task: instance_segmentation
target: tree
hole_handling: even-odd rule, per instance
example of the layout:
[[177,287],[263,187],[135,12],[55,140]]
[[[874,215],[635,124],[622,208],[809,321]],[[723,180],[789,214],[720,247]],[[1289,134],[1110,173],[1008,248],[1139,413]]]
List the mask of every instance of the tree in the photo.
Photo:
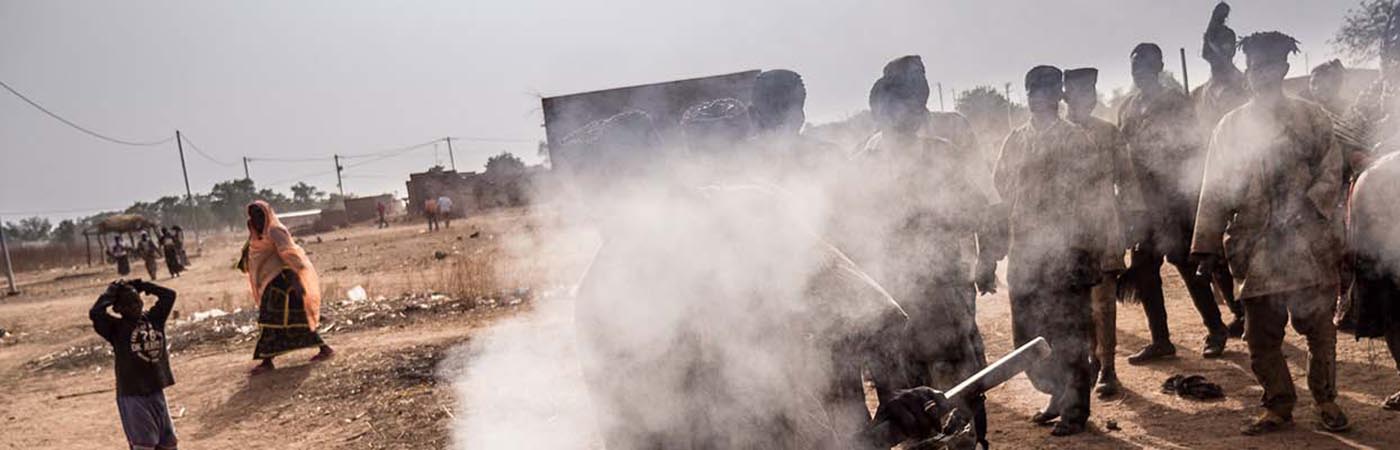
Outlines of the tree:
[[18,223],[10,222],[4,223],[5,231],[7,237],[19,241],[29,242],[47,240],[53,227],[50,221],[46,218],[36,216],[22,219]]
[[1013,103],[997,88],[989,86],[980,86],[960,94],[955,102],[955,110],[967,118],[971,125],[977,130],[1004,130],[1009,131],[1012,116],[1024,108]]
[[979,86],[958,96],[955,102],[955,110],[966,117],[978,139],[980,151],[990,159],[995,160],[1002,141],[1017,124],[1021,123],[1029,116],[1026,108],[1009,100],[1000,89],[990,86]]
[[226,226],[236,226],[244,221],[245,213],[244,208],[256,198],[258,193],[252,181],[247,179],[225,181],[215,184],[211,189],[209,196],[213,215],[222,224]]
[[502,152],[501,154],[488,158],[485,167],[485,173],[488,175],[497,175],[497,176],[518,174],[524,172],[525,168],[524,162],[518,157],[508,152]]
[[1362,0],[1360,4],[1348,10],[1342,25],[1334,35],[1330,42],[1338,51],[1347,55],[1355,62],[1369,61],[1379,56],[1381,42],[1387,25],[1394,10],[1396,0]]
[[262,189],[257,191],[256,198],[264,201],[270,205],[275,210],[288,211],[286,210],[298,209],[292,200],[283,194],[269,189]]
[[71,243],[76,242],[76,238],[80,235],[81,231],[74,220],[68,219],[60,222],[50,235],[50,241],[57,243]]
[[300,182],[290,187],[292,194],[291,200],[297,209],[312,209],[322,204],[326,198],[326,193],[304,182]]

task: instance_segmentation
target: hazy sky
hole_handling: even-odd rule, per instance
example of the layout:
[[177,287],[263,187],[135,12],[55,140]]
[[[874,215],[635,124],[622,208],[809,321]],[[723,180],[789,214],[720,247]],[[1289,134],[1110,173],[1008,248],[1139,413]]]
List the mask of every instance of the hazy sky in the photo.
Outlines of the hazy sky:
[[[1013,97],[1025,70],[1036,64],[1100,67],[1102,92],[1128,84],[1127,55],[1136,42],[1155,41],[1171,54],[1186,46],[1193,84],[1203,82],[1208,68],[1197,56],[1201,34],[1216,0],[782,1],[537,0],[465,1],[155,1],[125,2],[0,0],[0,79],[70,120],[121,139],[155,141],[180,130],[223,166],[186,150],[192,186],[199,193],[218,181],[243,177],[240,157],[325,158],[311,163],[252,162],[253,181],[282,190],[299,179],[334,192],[332,153],[357,154],[410,145],[449,135],[525,140],[517,143],[454,143],[458,169],[478,171],[488,156],[508,150],[535,162],[535,141],[543,138],[538,97],[751,69],[790,68],[802,73],[809,89],[808,118],[814,122],[837,120],[862,109],[869,89],[885,61],[904,54],[922,54],[931,80],[956,89],[1013,82]],[[79,210],[47,216],[74,216],[184,192],[175,145],[131,148],[93,139],[43,115],[7,92],[0,91],[0,211],[7,221],[22,213]],[[1236,0],[1231,24],[1241,34],[1273,28],[1296,36],[1314,65],[1333,55],[1328,40],[1353,0]],[[449,161],[445,147],[425,149],[346,170],[346,193],[403,192],[407,173]],[[1302,56],[1294,60],[1294,74],[1305,73]],[[1172,55],[1167,67],[1178,72],[1180,62]]]

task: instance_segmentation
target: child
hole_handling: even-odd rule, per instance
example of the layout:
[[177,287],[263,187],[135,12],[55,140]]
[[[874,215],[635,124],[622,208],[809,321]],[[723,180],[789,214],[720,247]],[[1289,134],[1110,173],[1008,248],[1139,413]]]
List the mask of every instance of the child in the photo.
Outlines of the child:
[[[175,302],[176,294],[173,290],[137,279],[115,281],[98,299],[89,313],[95,331],[113,345],[118,410],[128,442],[132,450],[175,450],[178,442],[163,392],[164,388],[175,384],[168,360],[168,350],[165,335],[165,324]],[[143,314],[140,293],[158,297],[155,306]],[[107,311],[109,307],[121,317],[115,319]]]

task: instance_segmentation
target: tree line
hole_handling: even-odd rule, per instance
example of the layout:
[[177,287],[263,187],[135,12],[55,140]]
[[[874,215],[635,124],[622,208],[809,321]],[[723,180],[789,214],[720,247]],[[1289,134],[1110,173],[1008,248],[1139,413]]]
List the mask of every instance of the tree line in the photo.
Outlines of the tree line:
[[138,201],[123,210],[102,212],[76,219],[66,219],[54,224],[48,218],[36,216],[3,223],[6,239],[20,242],[41,242],[64,243],[81,242],[83,230],[94,226],[105,218],[120,214],[138,214],[158,222],[164,226],[179,225],[186,229],[224,229],[241,227],[245,222],[243,208],[256,199],[265,200],[277,210],[288,211],[324,208],[336,200],[339,195],[329,194],[302,181],[290,187],[290,196],[267,188],[258,189],[251,179],[227,180],[216,184],[208,192],[196,194],[188,201],[182,196],[164,196],[152,201]]

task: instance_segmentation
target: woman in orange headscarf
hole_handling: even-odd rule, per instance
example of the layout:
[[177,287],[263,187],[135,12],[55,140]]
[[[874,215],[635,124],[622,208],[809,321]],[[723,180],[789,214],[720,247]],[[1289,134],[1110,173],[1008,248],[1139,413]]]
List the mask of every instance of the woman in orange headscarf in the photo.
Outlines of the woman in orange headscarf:
[[266,202],[259,200],[247,206],[249,235],[240,268],[247,272],[254,302],[259,306],[258,324],[261,332],[255,350],[254,358],[263,362],[252,370],[252,376],[274,369],[273,357],[302,348],[319,347],[320,352],[312,358],[313,362],[328,359],[334,355],[334,350],[324,342],[316,331],[319,321],[321,293],[317,273],[303,249],[294,242],[290,233]]

